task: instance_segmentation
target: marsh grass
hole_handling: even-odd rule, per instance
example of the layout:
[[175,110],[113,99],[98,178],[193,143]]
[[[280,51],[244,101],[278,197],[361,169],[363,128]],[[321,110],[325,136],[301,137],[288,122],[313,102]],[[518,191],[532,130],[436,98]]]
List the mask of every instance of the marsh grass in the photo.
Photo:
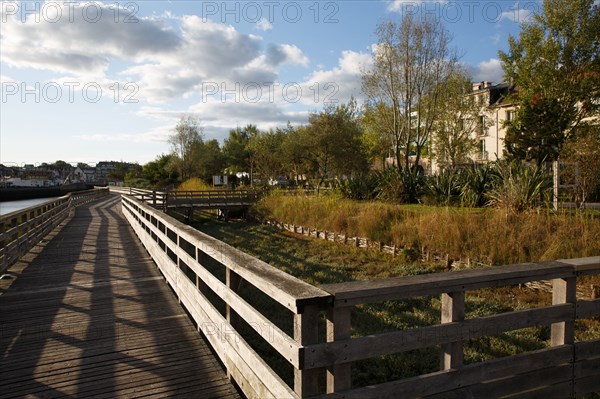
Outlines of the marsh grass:
[[346,234],[407,248],[414,248],[420,251],[447,254],[454,259],[471,259],[489,265],[496,265],[600,255],[600,213],[586,211],[581,212],[540,210],[507,215],[503,210],[488,208],[466,208],[405,205],[398,205],[380,202],[357,202],[333,195],[321,196],[297,196],[273,195],[262,199],[253,212],[263,218]]

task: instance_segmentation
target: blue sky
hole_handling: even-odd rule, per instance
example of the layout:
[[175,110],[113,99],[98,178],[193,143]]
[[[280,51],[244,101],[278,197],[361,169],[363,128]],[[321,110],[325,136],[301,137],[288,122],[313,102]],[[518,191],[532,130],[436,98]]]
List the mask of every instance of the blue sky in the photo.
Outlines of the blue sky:
[[224,139],[229,129],[252,123],[263,129],[306,122],[309,112],[321,110],[325,100],[344,102],[352,95],[361,101],[360,72],[369,66],[372,46],[377,40],[374,33],[378,23],[388,18],[399,18],[402,13],[432,14],[443,19],[454,37],[453,44],[462,55],[461,61],[477,81],[486,80],[497,82],[503,80],[497,51],[506,49],[509,34],[518,34],[520,23],[542,7],[539,1],[298,1],[184,1],[70,2],[60,0],[41,2],[2,1],[0,19],[0,162],[8,165],[56,161],[95,163],[106,159],[145,163],[170,150],[166,140],[181,115],[192,113],[200,118],[206,139]]

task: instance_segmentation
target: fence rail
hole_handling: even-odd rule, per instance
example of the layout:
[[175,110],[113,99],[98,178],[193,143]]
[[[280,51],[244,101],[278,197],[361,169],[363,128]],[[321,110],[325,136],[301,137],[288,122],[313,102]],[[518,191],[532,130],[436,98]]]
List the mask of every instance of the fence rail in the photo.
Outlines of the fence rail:
[[[167,215],[130,196],[124,195],[122,199],[123,212],[143,244],[154,259],[166,280],[212,346],[232,377],[248,397],[258,397],[293,398],[306,396],[306,387],[316,380],[314,371],[303,371],[303,349],[306,345],[318,342],[318,338],[312,330],[321,309],[331,297],[328,293],[287,274],[255,258],[181,223]],[[295,369],[295,387],[289,387],[239,333],[239,319],[244,321]],[[293,334],[289,335],[270,321],[260,310],[255,308],[239,295],[241,281],[251,285],[280,304],[293,319]],[[207,266],[214,260],[225,268],[225,282],[214,275]],[[224,315],[211,302],[207,291],[211,291],[227,304]]]
[[72,208],[109,194],[108,189],[95,189],[78,192],[73,192],[59,198],[48,201],[41,204],[0,216],[0,275],[10,266],[33,247],[46,235],[66,218]]
[[[340,393],[345,398],[383,398],[401,391],[403,397],[473,397],[512,395],[516,397],[537,397],[548,394],[552,397],[573,397],[600,390],[600,340],[574,342],[575,320],[600,316],[600,299],[577,301],[576,296],[576,277],[600,273],[600,257],[586,258],[504,266],[486,269],[327,285],[321,287],[335,298],[328,312],[328,342],[306,347],[305,367],[311,368],[326,367],[328,371],[328,393]],[[351,337],[350,313],[358,305],[426,296],[441,296],[441,324],[359,337]],[[413,378],[351,390],[351,362],[405,351],[436,346],[441,348],[441,371]],[[553,281],[551,306],[465,319],[465,292],[486,288],[492,288],[548,279]],[[490,361],[463,365],[463,344],[467,340],[540,325],[551,325],[550,347],[544,349]]]
[[[122,196],[123,211],[129,221],[178,297],[209,341],[232,377],[248,397],[324,398],[449,397],[475,397],[513,395],[517,397],[572,397],[600,390],[600,340],[574,342],[575,320],[600,316],[600,299],[577,300],[575,290],[578,277],[600,274],[600,257],[511,265],[482,269],[326,285],[315,288],[251,256],[183,224],[130,196]],[[439,296],[441,300],[440,324],[353,337],[351,315],[355,306],[401,300],[425,296]],[[352,362],[428,347],[440,347],[440,371],[366,387],[352,388]],[[552,280],[552,303],[548,306],[465,319],[465,294],[471,291],[521,284],[541,280]],[[539,325],[550,325],[551,336],[547,348],[483,362],[464,364],[464,343],[472,339]],[[294,383],[287,385],[241,334],[241,321],[262,335],[260,326],[271,325],[269,337],[260,336],[294,368]],[[243,280],[279,303],[293,317],[293,333],[287,333],[272,324],[263,309],[254,306],[244,299],[238,289]],[[218,278],[208,266],[214,260],[225,268],[225,279]],[[221,313],[209,299],[214,294],[226,304]],[[323,316],[326,320],[324,335],[318,331]]]
[[247,206],[253,204],[259,196],[258,191],[248,190],[207,190],[205,191],[171,191],[168,196],[167,205],[176,207],[187,206],[200,208],[205,207],[210,208],[234,206]]

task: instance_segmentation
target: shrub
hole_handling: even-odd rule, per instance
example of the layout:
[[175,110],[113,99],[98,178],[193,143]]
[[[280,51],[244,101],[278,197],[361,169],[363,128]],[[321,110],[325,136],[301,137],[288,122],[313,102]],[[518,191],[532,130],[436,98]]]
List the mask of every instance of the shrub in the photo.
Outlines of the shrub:
[[462,182],[460,195],[461,205],[468,207],[480,207],[485,205],[488,201],[487,194],[492,187],[492,182],[495,175],[495,171],[494,167],[488,164],[481,167],[473,167],[462,170]]
[[184,191],[209,190],[213,190],[213,187],[209,185],[199,178],[194,177],[187,180],[181,183],[177,188],[177,190]]
[[452,205],[458,202],[461,192],[461,188],[462,184],[460,172],[454,170],[448,169],[434,176],[430,176],[427,180],[427,199],[433,204],[447,206]]
[[552,182],[551,177],[540,168],[529,166],[522,162],[512,161],[508,162],[497,162],[496,167],[497,175],[493,184],[493,187],[487,195],[490,200],[490,205],[504,209],[506,214],[513,213],[517,213],[538,207],[551,198]]
[[379,173],[376,198],[380,200],[407,203],[418,203],[424,192],[426,185],[425,175],[417,169],[406,170],[400,171],[396,168],[389,168]]
[[378,183],[378,176],[375,174],[363,174],[357,176],[337,181],[336,187],[342,194],[346,198],[358,200],[368,200],[374,198]]

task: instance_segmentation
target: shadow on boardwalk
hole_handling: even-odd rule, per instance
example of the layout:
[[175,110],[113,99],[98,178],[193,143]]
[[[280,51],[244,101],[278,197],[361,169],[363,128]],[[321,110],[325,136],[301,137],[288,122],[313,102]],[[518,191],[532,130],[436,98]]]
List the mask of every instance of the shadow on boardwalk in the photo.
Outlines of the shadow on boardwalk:
[[152,396],[239,397],[208,348],[173,297],[152,261],[121,214],[119,197],[112,197],[78,208],[72,216],[9,270],[16,278],[11,281],[1,280],[0,285],[0,352],[0,398],[28,396],[47,397],[71,396],[76,397]]

